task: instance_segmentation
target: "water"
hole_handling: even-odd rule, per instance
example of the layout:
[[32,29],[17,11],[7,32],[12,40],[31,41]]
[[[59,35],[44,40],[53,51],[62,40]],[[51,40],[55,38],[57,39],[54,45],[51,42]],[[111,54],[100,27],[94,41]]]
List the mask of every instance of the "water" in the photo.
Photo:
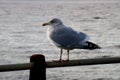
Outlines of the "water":
[[[94,1],[89,3],[90,2],[80,2],[74,1],[76,2],[70,1],[66,2],[62,1],[61,2],[57,1],[52,2],[50,1],[17,1],[12,1],[6,0],[8,1],[0,1],[0,64],[7,64],[22,63],[29,62],[29,57],[34,54],[41,54],[45,55],[46,59],[46,61],[51,60],[58,60],[59,58],[59,49],[51,45],[48,41],[46,35],[46,31],[47,27],[42,27],[42,23],[46,22],[52,19],[53,18],[60,18],[65,24],[70,26],[76,30],[81,31],[86,33],[90,36],[90,40],[98,44],[103,48],[99,50],[90,51],[88,50],[76,50],[70,51],[70,59],[96,58],[99,57],[107,57],[120,56],[120,21],[120,3],[115,1],[107,2],[100,2],[94,3]],[[97,65],[91,66],[73,67],[59,68],[51,69],[47,69],[47,80],[120,80],[120,71],[119,64],[115,64],[107,65],[109,64],[105,65]],[[4,72],[0,73],[0,80],[21,80],[25,79],[28,80],[29,78],[29,71],[16,71],[14,72]],[[66,53],[64,50],[64,57],[62,58],[66,59]],[[95,17],[99,17],[99,19],[95,19]]]

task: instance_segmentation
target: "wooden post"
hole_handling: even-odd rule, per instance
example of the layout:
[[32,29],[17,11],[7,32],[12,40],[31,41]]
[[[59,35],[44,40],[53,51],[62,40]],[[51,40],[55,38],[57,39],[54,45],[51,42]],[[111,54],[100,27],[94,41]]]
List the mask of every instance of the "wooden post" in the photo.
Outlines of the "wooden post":
[[30,62],[33,62],[33,65],[30,69],[30,73],[29,80],[46,80],[46,66],[45,57],[44,56],[39,54],[34,54],[36,55],[32,55],[30,59]]

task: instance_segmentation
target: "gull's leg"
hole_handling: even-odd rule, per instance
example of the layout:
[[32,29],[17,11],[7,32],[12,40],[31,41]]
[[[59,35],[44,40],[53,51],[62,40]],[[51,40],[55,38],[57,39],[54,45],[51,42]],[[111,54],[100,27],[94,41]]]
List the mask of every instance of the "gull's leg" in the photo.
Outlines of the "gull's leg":
[[69,61],[69,48],[67,51],[67,61]]
[[60,55],[60,61],[62,61],[62,56],[63,50],[61,48]]

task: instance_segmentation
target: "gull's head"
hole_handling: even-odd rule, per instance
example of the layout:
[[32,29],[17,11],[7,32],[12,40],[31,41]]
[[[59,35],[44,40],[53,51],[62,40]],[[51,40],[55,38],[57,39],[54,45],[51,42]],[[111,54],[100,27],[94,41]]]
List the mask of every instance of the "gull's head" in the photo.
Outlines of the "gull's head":
[[50,21],[46,23],[43,23],[42,26],[47,26],[48,25],[53,26],[62,25],[63,24],[61,20],[57,18],[55,18]]

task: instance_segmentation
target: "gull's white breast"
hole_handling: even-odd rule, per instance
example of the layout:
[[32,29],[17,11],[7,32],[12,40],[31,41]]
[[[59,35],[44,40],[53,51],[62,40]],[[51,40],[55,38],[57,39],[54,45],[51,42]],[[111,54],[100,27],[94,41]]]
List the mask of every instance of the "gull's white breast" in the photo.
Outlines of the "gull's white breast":
[[51,33],[52,35],[53,29],[48,28],[47,31],[47,37],[51,44],[55,46],[60,47],[61,45],[57,43],[50,38]]

